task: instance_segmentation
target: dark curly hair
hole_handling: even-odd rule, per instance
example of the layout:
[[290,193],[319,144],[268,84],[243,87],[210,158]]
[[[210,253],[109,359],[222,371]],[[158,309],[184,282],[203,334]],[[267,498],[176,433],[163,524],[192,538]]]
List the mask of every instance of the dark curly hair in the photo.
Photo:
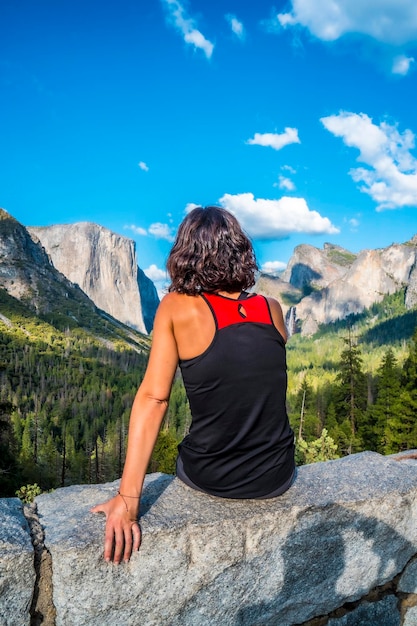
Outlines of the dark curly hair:
[[234,216],[224,209],[214,206],[194,208],[185,218],[179,227],[177,235],[167,261],[167,269],[171,279],[169,291],[194,295],[203,291],[210,292],[223,291],[234,292],[244,290],[254,285],[257,266],[255,255],[251,242],[245,234]]

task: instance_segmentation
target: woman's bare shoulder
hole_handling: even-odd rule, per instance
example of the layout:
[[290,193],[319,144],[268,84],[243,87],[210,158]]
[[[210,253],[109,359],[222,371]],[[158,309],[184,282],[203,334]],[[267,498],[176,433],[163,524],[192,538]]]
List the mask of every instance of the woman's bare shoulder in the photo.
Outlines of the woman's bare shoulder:
[[161,323],[162,326],[169,325],[175,338],[179,357],[182,359],[188,359],[196,357],[207,349],[213,339],[215,328],[214,320],[209,308],[203,299],[198,296],[192,296],[173,292],[165,295],[160,304],[157,315],[160,315]]
[[282,311],[282,309],[280,303],[274,298],[270,296],[265,296],[271,308],[275,309],[278,311]]
[[198,296],[191,296],[186,294],[175,292],[170,292],[165,294],[160,302],[160,306],[166,307],[189,306],[197,300],[199,300]]
[[158,308],[159,315],[168,315],[172,318],[182,317],[184,315],[189,315],[196,307],[201,306],[201,299],[197,296],[192,296],[185,294],[175,292],[171,292],[163,296]]
[[287,339],[287,333],[283,313],[282,308],[279,302],[274,298],[268,296],[266,298],[270,308],[271,314],[274,324],[279,331],[283,337],[286,342]]

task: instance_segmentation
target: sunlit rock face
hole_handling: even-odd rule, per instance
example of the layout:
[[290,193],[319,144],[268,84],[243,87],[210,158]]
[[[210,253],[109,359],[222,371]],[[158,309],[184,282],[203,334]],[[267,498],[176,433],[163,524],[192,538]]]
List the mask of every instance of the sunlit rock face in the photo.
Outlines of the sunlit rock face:
[[34,563],[34,553],[28,524],[23,514],[21,501],[15,498],[0,499],[0,625],[5,626],[13,626],[18,624],[22,626],[28,626],[31,624],[29,610],[36,579]]
[[94,305],[85,294],[54,267],[50,259],[39,241],[34,241],[25,227],[4,210],[0,208],[0,287],[4,289],[12,296],[28,305],[38,313],[49,313],[59,301],[69,299],[73,302],[79,302],[95,311]]
[[[417,305],[417,255],[416,253],[414,263],[411,268],[409,278],[405,301],[406,306],[411,309]],[[410,247],[417,249],[417,236],[416,234],[409,243]]]
[[303,244],[296,247],[286,269],[282,275],[282,279],[297,288],[302,290],[307,288],[320,289],[325,287],[344,276],[355,259],[355,255],[348,251],[338,246],[326,243],[322,250],[306,244]]
[[77,284],[89,296],[96,306],[130,327],[145,333],[152,330],[153,320],[159,300],[154,285],[138,268],[134,241],[119,235],[99,225],[87,222],[57,225],[43,227],[28,227],[29,231],[34,238],[38,238],[50,257],[54,266],[71,281]]
[[284,315],[291,309],[290,320],[293,328],[300,328],[303,334],[312,334],[317,331],[319,324],[325,324],[344,318],[353,313],[359,313],[373,304],[381,301],[386,296],[405,288],[405,306],[412,309],[417,303],[417,236],[403,244],[394,244],[384,249],[372,250],[364,250],[355,255],[339,247],[326,244],[322,250],[306,245],[297,246],[285,271],[277,278],[266,278],[262,274],[255,285],[255,291],[278,298],[283,305]]

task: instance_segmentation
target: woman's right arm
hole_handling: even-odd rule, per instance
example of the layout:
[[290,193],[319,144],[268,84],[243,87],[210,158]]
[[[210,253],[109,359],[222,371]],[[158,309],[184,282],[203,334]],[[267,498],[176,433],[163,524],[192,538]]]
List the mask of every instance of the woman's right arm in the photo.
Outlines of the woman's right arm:
[[104,559],[118,563],[122,560],[128,561],[132,551],[139,549],[140,537],[140,530],[137,523],[141,493],[145,475],[161,424],[167,410],[170,392],[178,361],[178,355],[176,343],[173,333],[170,296],[166,296],[161,302],[155,318],[152,345],[148,364],[144,378],[137,392],[132,407],[129,426],[127,455],[120,485],[119,494],[110,500],[91,509],[93,513],[102,512],[106,514],[106,526],[104,548]]
[[283,338],[286,343],[287,339],[287,332],[281,306],[278,301],[271,297],[266,297],[270,308],[272,319],[276,328],[278,329]]

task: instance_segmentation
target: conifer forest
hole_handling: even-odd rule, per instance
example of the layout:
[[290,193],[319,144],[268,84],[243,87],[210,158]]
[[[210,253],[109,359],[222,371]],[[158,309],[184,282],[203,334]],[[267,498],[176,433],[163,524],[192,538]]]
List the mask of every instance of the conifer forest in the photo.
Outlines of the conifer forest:
[[[37,484],[42,491],[72,484],[107,482],[120,478],[126,450],[129,415],[134,396],[145,371],[149,351],[145,341],[140,347],[121,341],[113,341],[75,326],[69,327],[56,319],[38,316],[2,292],[0,317],[0,497],[11,496],[24,485]],[[288,375],[288,412],[297,440],[297,460],[299,464],[334,458],[366,450],[389,454],[417,447],[417,310],[405,310],[403,293],[398,292],[361,313],[322,328],[312,337],[292,336],[287,345]],[[174,381],[168,410],[148,470],[174,473],[177,446],[188,430],[191,418],[180,374]]]

